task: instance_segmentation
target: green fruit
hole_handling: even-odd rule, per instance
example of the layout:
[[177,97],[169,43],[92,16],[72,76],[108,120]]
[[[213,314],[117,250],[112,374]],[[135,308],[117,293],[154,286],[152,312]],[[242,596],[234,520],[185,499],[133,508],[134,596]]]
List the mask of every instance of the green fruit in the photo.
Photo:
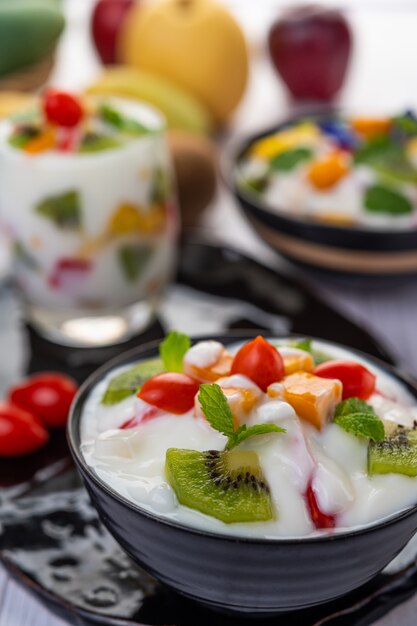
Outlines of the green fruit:
[[129,118],[107,104],[102,104],[99,110],[99,114],[103,121],[119,131],[127,134],[139,136],[150,132],[148,128],[136,120]]
[[126,278],[130,282],[135,282],[140,276],[148,262],[153,252],[153,246],[140,243],[138,244],[126,244],[119,249],[118,257],[120,266]]
[[107,136],[94,133],[87,133],[82,139],[79,148],[79,152],[82,153],[98,152],[119,147],[121,143],[117,141],[117,140]]
[[260,467],[258,456],[255,452],[237,450],[221,452],[214,451],[200,452],[192,450],[170,448],[166,454],[166,473],[168,480],[181,504],[216,518],[226,523],[266,521],[274,517],[272,502],[269,489]]
[[72,190],[59,195],[49,197],[42,201],[35,207],[35,211],[40,215],[50,220],[59,228],[63,230],[76,231],[81,227],[81,203],[78,191]]
[[161,358],[140,363],[116,376],[110,380],[106,390],[102,399],[102,404],[108,405],[112,405],[120,402],[126,398],[137,393],[144,382],[150,378],[160,373],[164,370]]
[[377,474],[398,473],[413,477],[417,476],[417,430],[411,429],[407,429],[402,426],[398,426],[381,442],[370,442],[368,448],[368,472],[370,475]]
[[34,64],[52,52],[64,27],[64,18],[58,3],[54,0],[0,0],[0,75],[6,75],[22,68]]

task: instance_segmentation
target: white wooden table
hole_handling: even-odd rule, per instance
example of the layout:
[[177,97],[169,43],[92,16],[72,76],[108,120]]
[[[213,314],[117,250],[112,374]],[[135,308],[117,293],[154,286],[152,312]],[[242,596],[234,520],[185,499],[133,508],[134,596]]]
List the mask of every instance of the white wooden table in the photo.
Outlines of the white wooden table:
[[[417,0],[350,0],[346,3],[355,34],[356,44],[351,71],[340,101],[348,107],[361,110],[386,112],[417,105],[416,61],[417,57]],[[404,368],[417,377],[417,284],[395,289],[359,290],[340,288],[322,282],[314,284],[328,301],[369,329],[391,348]],[[252,0],[224,0],[241,22],[247,33],[253,55],[251,81],[245,98],[235,118],[232,130],[234,134],[244,131],[248,133],[275,121],[286,114],[288,105],[285,94],[266,59],[264,53],[267,25],[283,4],[283,0],[257,0],[256,9]],[[57,66],[53,78],[54,84],[71,89],[80,89],[93,78],[99,67],[90,44],[87,26],[87,19],[93,0],[64,0],[69,22],[60,47]],[[223,189],[207,216],[205,224],[218,238],[243,249],[266,262],[277,259],[251,231],[227,193]],[[0,568],[0,626],[64,626],[63,622],[53,616],[25,591],[19,587]],[[377,626],[416,626],[417,596],[374,624]],[[326,4],[335,4],[328,0],[324,0]]]

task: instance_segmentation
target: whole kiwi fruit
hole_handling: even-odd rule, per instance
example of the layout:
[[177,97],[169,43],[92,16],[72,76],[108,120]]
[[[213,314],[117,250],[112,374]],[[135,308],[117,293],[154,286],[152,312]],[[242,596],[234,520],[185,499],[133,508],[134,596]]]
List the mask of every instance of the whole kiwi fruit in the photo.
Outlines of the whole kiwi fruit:
[[189,229],[197,224],[202,213],[214,198],[216,192],[217,180],[215,146],[209,139],[190,133],[179,131],[168,131],[168,143],[175,170],[182,221],[183,230]]

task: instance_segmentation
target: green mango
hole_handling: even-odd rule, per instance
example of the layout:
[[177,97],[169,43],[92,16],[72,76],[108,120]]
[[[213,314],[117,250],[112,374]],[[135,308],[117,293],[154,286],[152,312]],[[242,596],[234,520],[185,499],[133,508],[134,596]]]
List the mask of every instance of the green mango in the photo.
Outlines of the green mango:
[[49,55],[54,49],[65,24],[63,13],[57,0],[0,0],[0,76],[8,75],[23,68],[29,67]]

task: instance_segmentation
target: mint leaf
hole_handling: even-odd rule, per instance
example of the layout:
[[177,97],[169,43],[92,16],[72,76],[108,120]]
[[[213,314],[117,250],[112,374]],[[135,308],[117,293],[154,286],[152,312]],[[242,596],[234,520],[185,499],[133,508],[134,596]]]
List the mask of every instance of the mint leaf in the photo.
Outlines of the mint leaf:
[[373,408],[364,401],[358,398],[350,398],[338,404],[336,408],[333,421],[346,431],[358,436],[365,437],[374,441],[382,441],[385,435],[384,426],[382,420],[378,417]]
[[234,418],[226,398],[219,385],[215,384],[201,384],[198,398],[204,415],[212,427],[228,437],[234,437]]
[[270,166],[273,171],[291,171],[300,163],[311,158],[313,154],[312,150],[308,148],[299,147],[299,148],[290,149],[280,153],[271,159]]
[[258,435],[267,434],[273,432],[281,432],[285,433],[286,429],[280,427],[274,424],[270,423],[268,424],[261,424],[255,425],[248,427],[245,425],[241,425],[231,438],[230,436],[226,448],[229,450],[235,447],[250,437]]
[[408,198],[393,188],[381,185],[373,185],[366,190],[364,200],[364,207],[369,211],[379,213],[386,213],[392,215],[402,215],[411,213],[413,209],[412,204]]
[[117,404],[126,398],[138,392],[143,383],[147,380],[163,371],[163,365],[161,359],[156,359],[148,361],[142,362],[119,374],[111,379],[103,396],[102,400],[102,404],[107,405]]
[[219,385],[215,384],[201,384],[198,398],[203,412],[207,420],[211,426],[228,437],[228,441],[226,445],[226,449],[232,449],[248,438],[252,436],[274,432],[287,432],[274,424],[261,424],[248,427],[244,424],[234,431],[234,418],[226,398]]
[[183,372],[183,359],[191,344],[190,338],[185,334],[175,331],[171,331],[166,337],[159,347],[159,351],[165,370],[169,372]]
[[389,136],[379,136],[373,138],[358,149],[354,157],[355,164],[365,164],[371,167],[385,177],[390,178],[394,181],[407,182],[417,182],[417,171],[408,158],[403,145]]

